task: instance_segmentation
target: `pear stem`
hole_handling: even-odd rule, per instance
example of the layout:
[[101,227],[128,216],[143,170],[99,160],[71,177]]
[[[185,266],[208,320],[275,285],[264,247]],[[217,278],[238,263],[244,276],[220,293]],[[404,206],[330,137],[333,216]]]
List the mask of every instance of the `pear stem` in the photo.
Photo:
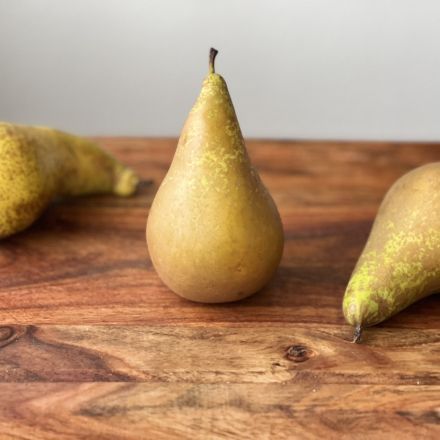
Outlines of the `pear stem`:
[[215,68],[214,64],[215,62],[215,58],[218,53],[218,52],[216,49],[212,48],[210,48],[209,61],[209,73],[211,74],[215,73]]
[[362,331],[363,330],[360,324],[357,324],[354,331],[353,343],[360,343],[361,339]]

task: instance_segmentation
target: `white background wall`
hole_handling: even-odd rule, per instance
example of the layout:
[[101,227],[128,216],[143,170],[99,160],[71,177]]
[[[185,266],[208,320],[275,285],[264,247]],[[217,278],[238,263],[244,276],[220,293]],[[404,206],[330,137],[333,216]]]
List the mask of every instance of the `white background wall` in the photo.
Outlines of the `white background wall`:
[[440,1],[434,0],[119,0],[0,0],[0,119],[26,123],[45,124],[84,134],[135,135],[177,135],[196,96],[207,69],[208,50],[211,45],[220,50],[216,68],[227,80],[245,137],[303,138],[404,139],[440,140]]

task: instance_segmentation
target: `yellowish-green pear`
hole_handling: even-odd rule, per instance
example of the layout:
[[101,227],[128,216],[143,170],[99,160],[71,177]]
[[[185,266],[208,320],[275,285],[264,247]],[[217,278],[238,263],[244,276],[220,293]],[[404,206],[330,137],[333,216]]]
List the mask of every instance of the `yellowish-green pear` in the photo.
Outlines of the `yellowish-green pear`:
[[111,193],[121,196],[128,196],[135,191],[138,179],[134,172],[120,163],[89,140],[49,128],[43,127],[27,126],[0,122],[0,238],[4,238],[25,229],[35,221],[52,200],[58,197],[105,193]]
[[368,240],[354,270],[346,290],[343,302],[343,310],[346,320],[355,327],[354,341],[359,342],[363,328],[377,324],[387,319],[421,298],[440,291],[440,163],[431,163],[409,172],[396,181],[386,195],[380,207]]
[[171,166],[154,199],[147,222],[147,239],[150,256],[154,266],[163,282],[179,295],[190,300],[208,303],[218,303],[239,300],[257,292],[272,278],[279,264],[283,248],[283,231],[280,217],[275,204],[249,159],[234,108],[225,81],[214,69],[214,61],[217,51],[211,48],[209,73],[204,81],[200,94],[184,126]]

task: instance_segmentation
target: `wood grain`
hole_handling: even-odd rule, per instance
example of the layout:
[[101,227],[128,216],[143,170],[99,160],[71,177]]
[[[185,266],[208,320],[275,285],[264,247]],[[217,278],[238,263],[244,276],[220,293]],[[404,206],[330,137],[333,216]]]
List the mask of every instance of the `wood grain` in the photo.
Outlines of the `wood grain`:
[[380,329],[370,333],[366,345],[351,344],[351,333],[339,326],[327,326],[323,328],[287,324],[278,327],[252,326],[220,327],[118,326],[25,326],[3,327],[4,334],[8,330],[0,355],[0,382],[24,382],[28,381],[51,382],[100,381],[225,383],[264,383],[294,381],[333,384],[375,384],[440,385],[440,371],[438,364],[440,353],[440,336],[437,330]]
[[364,244],[381,199],[392,182],[407,171],[421,164],[440,160],[440,144],[399,144],[395,143],[248,141],[250,155],[279,207],[286,234],[286,245],[278,275],[261,293],[233,305],[201,305],[182,300],[163,286],[151,266],[145,243],[145,224],[152,198],[169,165],[175,146],[175,139],[100,138],[99,142],[140,174],[143,182],[134,198],[93,197],[56,202],[31,229],[0,243],[0,439],[219,439],[408,438],[440,438],[440,297],[433,295],[366,333],[364,345],[350,344],[351,330],[344,322],[340,307],[345,285]]
[[0,384],[0,428],[3,439],[57,440],[66,438],[71,439],[191,439],[314,439],[318,438],[339,439],[366,438],[437,439],[440,433],[438,422],[438,386],[416,386],[339,385],[337,399],[334,386],[297,383],[275,384],[187,384],[152,383],[137,384],[115,383]]

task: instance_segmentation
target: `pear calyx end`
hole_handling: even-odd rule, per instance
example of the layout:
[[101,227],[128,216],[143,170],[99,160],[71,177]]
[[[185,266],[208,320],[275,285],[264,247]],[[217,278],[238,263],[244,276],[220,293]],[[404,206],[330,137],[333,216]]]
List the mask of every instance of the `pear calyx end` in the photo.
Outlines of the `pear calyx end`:
[[360,324],[359,324],[357,325],[356,326],[354,330],[353,339],[353,341],[352,342],[357,344],[361,342],[362,330],[363,330]]

